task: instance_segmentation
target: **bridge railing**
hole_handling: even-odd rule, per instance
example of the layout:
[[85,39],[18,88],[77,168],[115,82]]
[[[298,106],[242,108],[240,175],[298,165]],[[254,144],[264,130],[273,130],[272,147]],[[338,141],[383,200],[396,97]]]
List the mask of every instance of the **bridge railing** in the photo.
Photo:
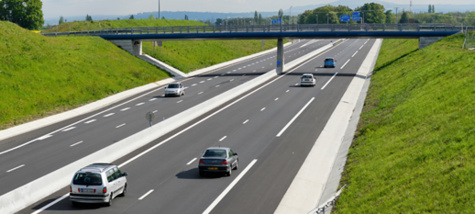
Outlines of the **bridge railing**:
[[131,34],[172,34],[195,33],[237,33],[268,32],[325,32],[346,31],[350,32],[377,31],[458,31],[462,29],[461,26],[442,24],[295,24],[291,25],[250,25],[246,26],[228,25],[188,26],[144,27],[114,28],[105,28],[100,30],[92,31],[60,32],[62,33],[48,33],[42,34],[48,36],[71,35],[108,35]]

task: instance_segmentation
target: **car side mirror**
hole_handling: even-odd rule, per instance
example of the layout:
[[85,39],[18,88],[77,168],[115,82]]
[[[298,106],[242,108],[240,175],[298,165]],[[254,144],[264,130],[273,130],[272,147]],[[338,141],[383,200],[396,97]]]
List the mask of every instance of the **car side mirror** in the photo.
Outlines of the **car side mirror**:
[[236,153],[234,153],[233,156],[238,156],[238,154]]
[[127,176],[128,175],[125,171],[122,175],[123,176]]

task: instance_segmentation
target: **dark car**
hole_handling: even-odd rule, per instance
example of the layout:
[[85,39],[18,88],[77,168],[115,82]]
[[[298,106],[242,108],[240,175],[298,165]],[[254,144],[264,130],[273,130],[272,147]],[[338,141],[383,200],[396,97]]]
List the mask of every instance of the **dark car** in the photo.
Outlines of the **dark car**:
[[229,148],[223,147],[211,147],[206,149],[199,161],[199,175],[202,176],[206,173],[224,173],[228,176],[230,176],[233,170],[238,169],[239,161],[238,154],[234,152]]

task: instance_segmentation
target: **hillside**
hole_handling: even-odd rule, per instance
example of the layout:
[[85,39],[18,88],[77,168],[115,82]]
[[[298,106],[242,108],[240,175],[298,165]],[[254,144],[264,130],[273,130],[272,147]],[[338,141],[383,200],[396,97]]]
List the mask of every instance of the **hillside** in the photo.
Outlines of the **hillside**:
[[115,93],[162,79],[168,78],[168,74],[141,60],[134,57],[109,42],[96,37],[65,37],[49,38],[27,31],[9,22],[0,22],[0,95],[1,99],[0,106],[0,129],[76,107],[105,97]]
[[338,202],[335,213],[473,213],[475,206],[473,199],[475,195],[475,150],[474,146],[475,138],[475,52],[461,49],[463,42],[463,35],[456,35],[444,39],[421,50],[417,50],[417,40],[384,40],[363,111],[356,136],[349,153],[347,162],[341,184],[347,184]]

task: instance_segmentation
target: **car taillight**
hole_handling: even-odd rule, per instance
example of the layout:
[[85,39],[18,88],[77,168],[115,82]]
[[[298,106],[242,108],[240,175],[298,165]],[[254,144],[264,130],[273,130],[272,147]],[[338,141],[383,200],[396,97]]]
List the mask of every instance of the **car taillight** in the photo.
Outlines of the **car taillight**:
[[200,159],[199,164],[205,164],[205,163],[202,159],[201,161]]
[[96,189],[95,188],[93,192],[96,193]]
[[221,165],[228,165],[228,161],[225,160],[221,162]]
[[108,188],[104,187],[102,192],[105,193],[107,193],[107,189]]
[[72,187],[70,185],[69,191],[72,192]]

